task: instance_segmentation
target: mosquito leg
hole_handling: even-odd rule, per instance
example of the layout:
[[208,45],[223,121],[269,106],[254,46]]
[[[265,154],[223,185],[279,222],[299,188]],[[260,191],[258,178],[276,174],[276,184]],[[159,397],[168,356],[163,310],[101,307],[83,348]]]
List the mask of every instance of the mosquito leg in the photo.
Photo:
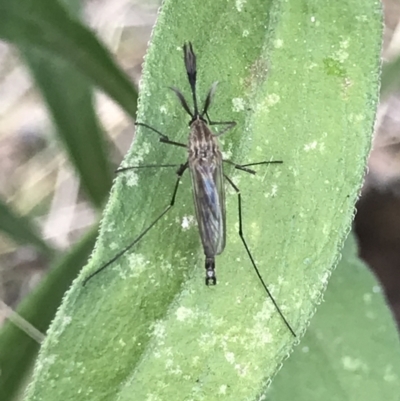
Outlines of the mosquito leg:
[[245,164],[239,166],[243,167],[246,167],[260,165],[277,164],[281,164],[284,162],[281,160],[275,160],[271,161],[265,161],[253,163]]
[[174,205],[181,178],[184,173],[188,167],[188,162],[181,165],[177,172],[177,178],[174,189],[173,193],[172,198],[169,205],[165,209],[147,228],[143,230],[137,238],[117,254],[110,260],[88,276],[83,280],[83,286],[85,286],[89,280],[102,271],[110,265],[127,252],[145,236],[156,224]]
[[160,136],[159,142],[160,140],[160,142],[172,145],[186,148],[188,146],[185,144],[173,141],[170,140],[169,137],[149,125],[144,123],[136,122],[135,125],[145,127],[151,130]]
[[221,125],[225,124],[228,126],[220,132],[214,135],[217,137],[224,135],[227,132],[236,126],[236,122],[210,122],[210,125]]
[[205,114],[207,118],[209,126],[210,125],[226,125],[226,127],[220,132],[213,135],[217,137],[218,137],[223,135],[230,130],[235,127],[237,123],[234,121],[216,122],[211,120],[207,112]]
[[256,174],[256,171],[247,168],[242,165],[240,165],[231,161],[232,160],[225,160],[225,159],[222,161],[228,164],[233,165],[235,168],[248,173],[252,174]]
[[239,228],[239,232],[238,232],[243,244],[250,259],[253,267],[256,273],[264,288],[275,307],[282,319],[285,324],[293,336],[296,337],[296,335],[294,331],[284,316],[264,281],[257,267],[253,257],[248,246],[244,237],[242,225],[242,215],[241,194],[239,189],[229,177],[224,174],[224,176],[229,183],[238,195],[238,208]]
[[246,164],[241,165],[233,162],[230,160],[223,160],[223,162],[233,165],[236,169],[252,174],[256,174],[256,171],[248,168],[246,167],[252,166],[270,164],[280,164],[284,162],[282,161],[266,161],[254,163]]
[[149,168],[156,168],[173,167],[177,167],[181,165],[179,164],[167,164],[163,165],[149,165],[135,166],[121,167],[116,170],[115,173],[119,173],[134,169]]

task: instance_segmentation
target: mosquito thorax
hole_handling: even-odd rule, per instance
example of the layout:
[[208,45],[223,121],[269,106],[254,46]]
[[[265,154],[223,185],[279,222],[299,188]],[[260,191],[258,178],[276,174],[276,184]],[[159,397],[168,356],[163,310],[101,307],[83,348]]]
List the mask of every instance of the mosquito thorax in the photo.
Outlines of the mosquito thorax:
[[216,138],[211,131],[208,126],[203,120],[199,118],[192,123],[191,128],[188,147],[189,151],[189,160],[192,161],[197,160],[205,162],[206,161],[216,163],[218,158],[221,157],[218,145]]

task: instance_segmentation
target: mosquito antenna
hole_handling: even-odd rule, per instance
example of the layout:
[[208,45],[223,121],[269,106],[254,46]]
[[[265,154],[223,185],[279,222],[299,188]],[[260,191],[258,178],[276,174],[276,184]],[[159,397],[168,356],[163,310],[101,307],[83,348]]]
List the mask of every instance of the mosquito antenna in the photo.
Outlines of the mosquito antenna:
[[212,101],[212,99],[215,93],[218,83],[217,81],[213,83],[209,91],[204,104],[204,108],[202,113],[201,116],[207,115],[208,109]]
[[184,60],[188,78],[192,93],[194,106],[194,117],[199,115],[197,102],[196,89],[196,77],[197,73],[196,66],[196,56],[193,49],[191,42],[187,46],[186,42],[183,47],[184,53]]
[[183,95],[177,88],[173,87],[169,87],[177,96],[181,104],[185,110],[192,118],[193,120],[194,116],[189,107]]

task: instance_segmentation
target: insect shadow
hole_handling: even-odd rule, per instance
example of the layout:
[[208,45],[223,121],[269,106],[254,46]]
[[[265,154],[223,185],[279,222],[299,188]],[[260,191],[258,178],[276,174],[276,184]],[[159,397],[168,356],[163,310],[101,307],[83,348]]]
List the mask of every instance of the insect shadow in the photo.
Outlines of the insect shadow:
[[[186,148],[188,152],[188,157],[185,163],[179,165],[175,164],[165,164],[122,167],[115,171],[119,173],[129,170],[143,168],[159,168],[178,167],[176,172],[177,178],[170,203],[160,215],[132,242],[110,260],[84,279],[83,285],[118,259],[140,241],[174,205],[181,177],[188,168],[191,176],[193,197],[199,232],[205,256],[206,285],[216,285],[215,257],[223,252],[226,242],[225,179],[237,194],[238,198],[239,235],[256,274],[283,321],[295,338],[297,336],[280,309],[264,281],[247,244],[243,233],[242,214],[242,203],[240,190],[224,172],[222,163],[227,163],[244,172],[251,174],[257,173],[248,167],[260,165],[278,164],[283,161],[267,161],[245,164],[237,164],[232,161],[223,159],[217,138],[223,135],[235,126],[237,122],[231,121],[216,122],[209,119],[208,111],[218,83],[213,83],[207,95],[202,112],[199,112],[196,91],[196,57],[191,42],[183,45],[184,61],[193,99],[194,109],[192,113],[184,96],[178,89],[171,87],[177,96],[182,106],[191,118],[189,124],[190,132],[187,144],[173,141],[166,135],[147,124],[137,122],[135,125],[145,127],[160,136],[159,141],[163,143]],[[214,134],[208,126],[220,125],[225,127],[219,132]]]

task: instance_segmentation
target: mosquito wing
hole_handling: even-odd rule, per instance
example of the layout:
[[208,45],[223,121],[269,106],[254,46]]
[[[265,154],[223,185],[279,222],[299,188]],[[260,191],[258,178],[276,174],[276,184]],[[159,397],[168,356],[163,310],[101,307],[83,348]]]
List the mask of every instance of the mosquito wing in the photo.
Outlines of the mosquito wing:
[[226,229],[225,200],[224,179],[223,174],[222,161],[217,158],[211,163],[206,163],[198,159],[189,164],[191,174],[194,202],[199,230],[204,250],[205,255],[210,257],[222,253],[225,247]]

